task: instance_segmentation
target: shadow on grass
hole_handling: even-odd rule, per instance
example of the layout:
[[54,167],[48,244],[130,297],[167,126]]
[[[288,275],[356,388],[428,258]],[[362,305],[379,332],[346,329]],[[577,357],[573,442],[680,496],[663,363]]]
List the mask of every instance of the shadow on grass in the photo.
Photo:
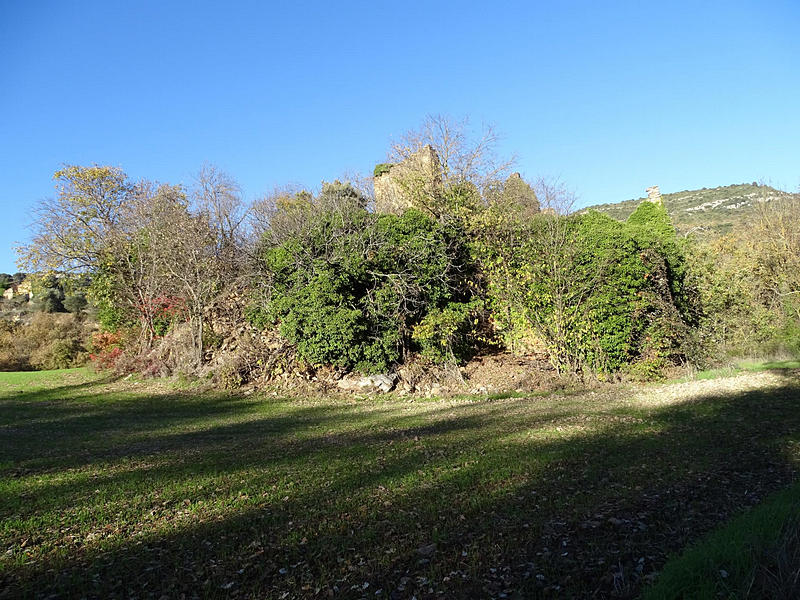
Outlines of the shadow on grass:
[[[267,403],[243,399],[173,397],[129,398],[101,406],[81,404],[85,389],[59,407],[66,426],[42,417],[30,425],[16,425],[17,445],[2,458],[11,469],[31,463],[41,470],[22,473],[24,497],[7,495],[0,500],[0,517],[19,519],[0,538],[14,545],[12,555],[25,557],[21,542],[51,546],[32,561],[8,559],[0,572],[0,597],[22,596],[155,597],[203,596],[278,597],[313,596],[376,597],[529,597],[557,593],[574,597],[632,597],[670,553],[792,479],[797,467],[792,445],[800,442],[800,386],[790,378],[778,389],[704,398],[622,418],[617,407],[611,412],[547,399],[534,411],[525,399],[430,408],[407,416],[397,404],[366,410],[364,405]],[[67,468],[88,469],[92,474],[79,480],[33,479],[32,474]],[[84,505],[93,533],[105,522],[108,536],[89,539],[69,511]],[[38,533],[29,526],[44,512],[69,515],[62,522],[55,518]],[[40,442],[54,436],[69,457],[54,457]],[[88,442],[90,450],[68,452]]]

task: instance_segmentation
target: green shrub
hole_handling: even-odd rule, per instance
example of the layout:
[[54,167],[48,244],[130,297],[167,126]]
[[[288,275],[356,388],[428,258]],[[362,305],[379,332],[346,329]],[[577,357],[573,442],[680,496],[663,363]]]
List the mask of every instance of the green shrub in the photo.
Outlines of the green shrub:
[[[351,205],[342,211],[333,207],[318,213],[314,222],[279,245],[270,245],[262,251],[262,283],[267,299],[249,309],[248,315],[252,323],[262,327],[270,323],[279,323],[281,335],[296,345],[298,357],[309,364],[328,364],[369,373],[383,371],[402,361],[407,352],[418,349],[418,340],[413,339],[415,328],[430,314],[470,300],[471,294],[466,283],[471,271],[468,252],[460,232],[439,223],[420,211],[410,210],[400,216],[371,214],[362,208]],[[451,350],[457,346],[454,330],[436,335],[447,340]],[[424,327],[436,328],[429,319]],[[435,336],[425,334],[425,344]]]
[[545,344],[554,367],[561,372],[581,372],[586,370],[614,372],[646,359],[640,369],[651,373],[662,365],[685,359],[687,336],[692,323],[692,302],[685,283],[685,258],[664,208],[645,202],[626,224],[595,212],[567,217],[541,213],[523,221],[506,212],[485,220],[474,247],[483,264],[487,285],[487,301],[494,318],[508,339],[519,339],[531,333]]
[[384,174],[389,172],[393,164],[389,163],[378,163],[374,168],[373,174],[376,178],[381,176]]
[[132,309],[128,304],[124,302],[117,291],[118,279],[115,275],[111,264],[111,259],[107,259],[107,261],[101,264],[95,273],[88,291],[88,295],[92,302],[97,308],[97,318],[103,331],[113,332],[136,323],[136,319]]
[[781,333],[781,340],[789,354],[796,356],[800,356],[800,322],[793,320],[789,320],[784,326]]
[[434,362],[439,363],[451,362],[469,357],[473,347],[470,342],[478,320],[478,314],[483,310],[483,303],[477,299],[469,302],[451,302],[442,308],[433,308],[424,316],[419,324],[414,327],[412,337],[420,346],[422,354]]
[[68,295],[63,299],[63,307],[68,312],[78,314],[87,308],[88,304],[85,293],[81,292],[76,292],[76,293]]
[[63,304],[64,294],[62,289],[53,287],[55,288],[44,288],[35,297],[35,303],[40,310],[47,313],[53,313],[66,312]]

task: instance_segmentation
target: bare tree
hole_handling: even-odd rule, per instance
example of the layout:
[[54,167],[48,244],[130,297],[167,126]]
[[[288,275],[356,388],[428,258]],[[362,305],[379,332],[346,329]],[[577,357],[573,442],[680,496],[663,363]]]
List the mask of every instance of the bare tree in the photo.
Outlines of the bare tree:
[[314,224],[314,220],[324,213],[337,215],[341,218],[355,210],[365,210],[370,201],[352,182],[337,180],[333,182],[323,182],[321,189],[316,196],[304,189],[295,187],[276,188],[273,192],[255,203],[252,214],[256,229],[260,232],[260,241],[272,245],[279,244],[290,237],[298,236],[302,239]]
[[170,253],[164,246],[165,233],[164,229],[170,227],[172,221],[169,217],[173,210],[173,205],[186,206],[186,196],[179,186],[161,186],[145,180],[137,184],[128,201],[122,208],[118,227],[107,238],[101,270],[105,278],[110,276],[116,303],[122,303],[125,310],[137,316],[140,323],[140,341],[143,348],[151,347],[157,335],[156,322],[159,315],[160,300],[170,293],[170,277],[164,267],[164,257]]
[[250,209],[243,199],[241,188],[231,176],[212,165],[205,163],[195,178],[195,184],[192,190],[193,205],[198,214],[203,215],[214,232],[216,239],[216,252],[219,259],[228,264],[229,268],[234,269],[244,241],[244,229]]
[[145,181],[132,185],[121,170],[113,167],[90,167],[68,166],[54,174],[59,183],[58,197],[41,202],[37,208],[32,243],[20,249],[20,261],[32,270],[55,269],[92,272],[97,299],[117,315],[108,322],[138,321],[142,349],[150,348],[161,331],[157,325],[165,310],[177,309],[189,321],[197,366],[203,362],[204,319],[211,303],[240,272],[244,221],[249,211],[233,178],[210,166],[203,166],[190,197],[181,186],[161,185]]
[[54,270],[89,272],[95,277],[99,302],[115,307],[119,313],[139,321],[142,346],[149,347],[155,338],[156,300],[163,292],[165,281],[161,264],[161,250],[154,241],[152,231],[155,224],[161,224],[160,216],[152,209],[157,186],[148,182],[132,184],[120,168],[96,165],[89,167],[67,165],[53,176],[58,182],[58,197],[41,201],[34,211],[33,236],[31,243],[19,249],[20,262],[33,271]]
[[276,244],[303,227],[311,217],[311,212],[313,208],[313,198],[312,194],[299,186],[276,187],[276,188],[255,202],[251,214],[251,221],[257,245],[265,240],[270,244]]
[[341,177],[337,178],[337,181],[345,182],[351,186],[357,193],[363,201],[364,206],[371,211],[374,209],[375,202],[374,179],[373,175],[366,175],[354,170],[348,170],[342,173]]
[[[204,354],[204,328],[207,309],[222,290],[231,272],[226,248],[220,256],[220,230],[208,212],[192,212],[186,192],[182,187],[144,183],[138,186],[139,192],[125,212],[126,227],[112,246],[114,265],[117,276],[117,294],[133,301],[142,321],[144,341],[149,348],[156,335],[155,323],[157,316],[182,317],[188,321],[192,336],[195,366],[201,366]],[[164,310],[178,311],[170,315],[162,314]]]
[[[122,226],[109,247],[117,280],[116,287],[117,294],[135,308],[142,322],[142,340],[149,348],[157,334],[155,323],[164,310],[178,310],[171,318],[183,316],[189,322],[196,369],[201,366],[204,358],[204,335],[207,310],[233,277],[232,259],[237,248],[236,239],[237,225],[223,209],[217,212],[209,209],[193,212],[185,190],[179,186],[158,185],[145,182],[137,186],[137,192],[123,213]],[[207,197],[209,207],[236,208],[236,204],[226,204],[223,195],[217,187],[215,197]]]
[[536,179],[533,185],[534,190],[542,211],[563,215],[570,215],[574,210],[577,199],[574,191],[567,186],[563,181],[556,177],[542,177]]
[[399,162],[407,159],[429,145],[435,149],[440,162],[442,179],[445,185],[468,182],[472,183],[482,192],[490,183],[499,179],[504,179],[516,158],[498,158],[497,148],[500,138],[493,126],[485,124],[477,130],[472,130],[468,117],[458,120],[439,114],[426,116],[419,128],[405,133],[397,140],[392,143],[388,158],[390,162]]
[[194,215],[176,206],[168,216],[170,225],[162,231],[170,239],[163,239],[163,247],[166,251],[163,256],[162,263],[165,272],[169,275],[172,289],[185,300],[191,329],[197,367],[201,366],[204,358],[204,337],[206,310],[223,290],[230,274],[227,264],[217,254],[218,239],[214,228],[208,221],[206,215]]

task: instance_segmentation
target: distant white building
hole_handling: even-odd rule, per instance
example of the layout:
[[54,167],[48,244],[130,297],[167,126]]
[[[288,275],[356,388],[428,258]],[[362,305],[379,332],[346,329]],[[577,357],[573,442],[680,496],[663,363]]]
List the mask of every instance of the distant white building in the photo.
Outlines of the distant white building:
[[19,284],[13,284],[3,292],[3,299],[12,299],[24,295],[28,301],[33,298],[30,281],[27,279]]

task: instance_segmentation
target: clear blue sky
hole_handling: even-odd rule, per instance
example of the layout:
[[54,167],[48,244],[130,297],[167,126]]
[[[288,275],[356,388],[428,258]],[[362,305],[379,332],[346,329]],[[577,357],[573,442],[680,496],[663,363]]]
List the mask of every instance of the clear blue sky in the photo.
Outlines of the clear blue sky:
[[289,181],[314,187],[349,170],[368,172],[385,157],[390,138],[418,125],[426,113],[444,113],[494,123],[505,136],[501,150],[519,155],[518,170],[527,176],[558,176],[576,191],[581,205],[639,197],[647,186],[658,183],[665,192],[764,179],[794,191],[800,183],[800,8],[798,0],[647,2],[560,1],[507,3],[467,2],[292,2],[46,1],[0,0],[0,198],[4,223],[0,245],[0,271],[15,271],[14,241],[25,241],[31,204],[54,193],[51,175],[62,163],[118,165],[132,177],[187,183],[205,160],[235,176],[251,198]]

